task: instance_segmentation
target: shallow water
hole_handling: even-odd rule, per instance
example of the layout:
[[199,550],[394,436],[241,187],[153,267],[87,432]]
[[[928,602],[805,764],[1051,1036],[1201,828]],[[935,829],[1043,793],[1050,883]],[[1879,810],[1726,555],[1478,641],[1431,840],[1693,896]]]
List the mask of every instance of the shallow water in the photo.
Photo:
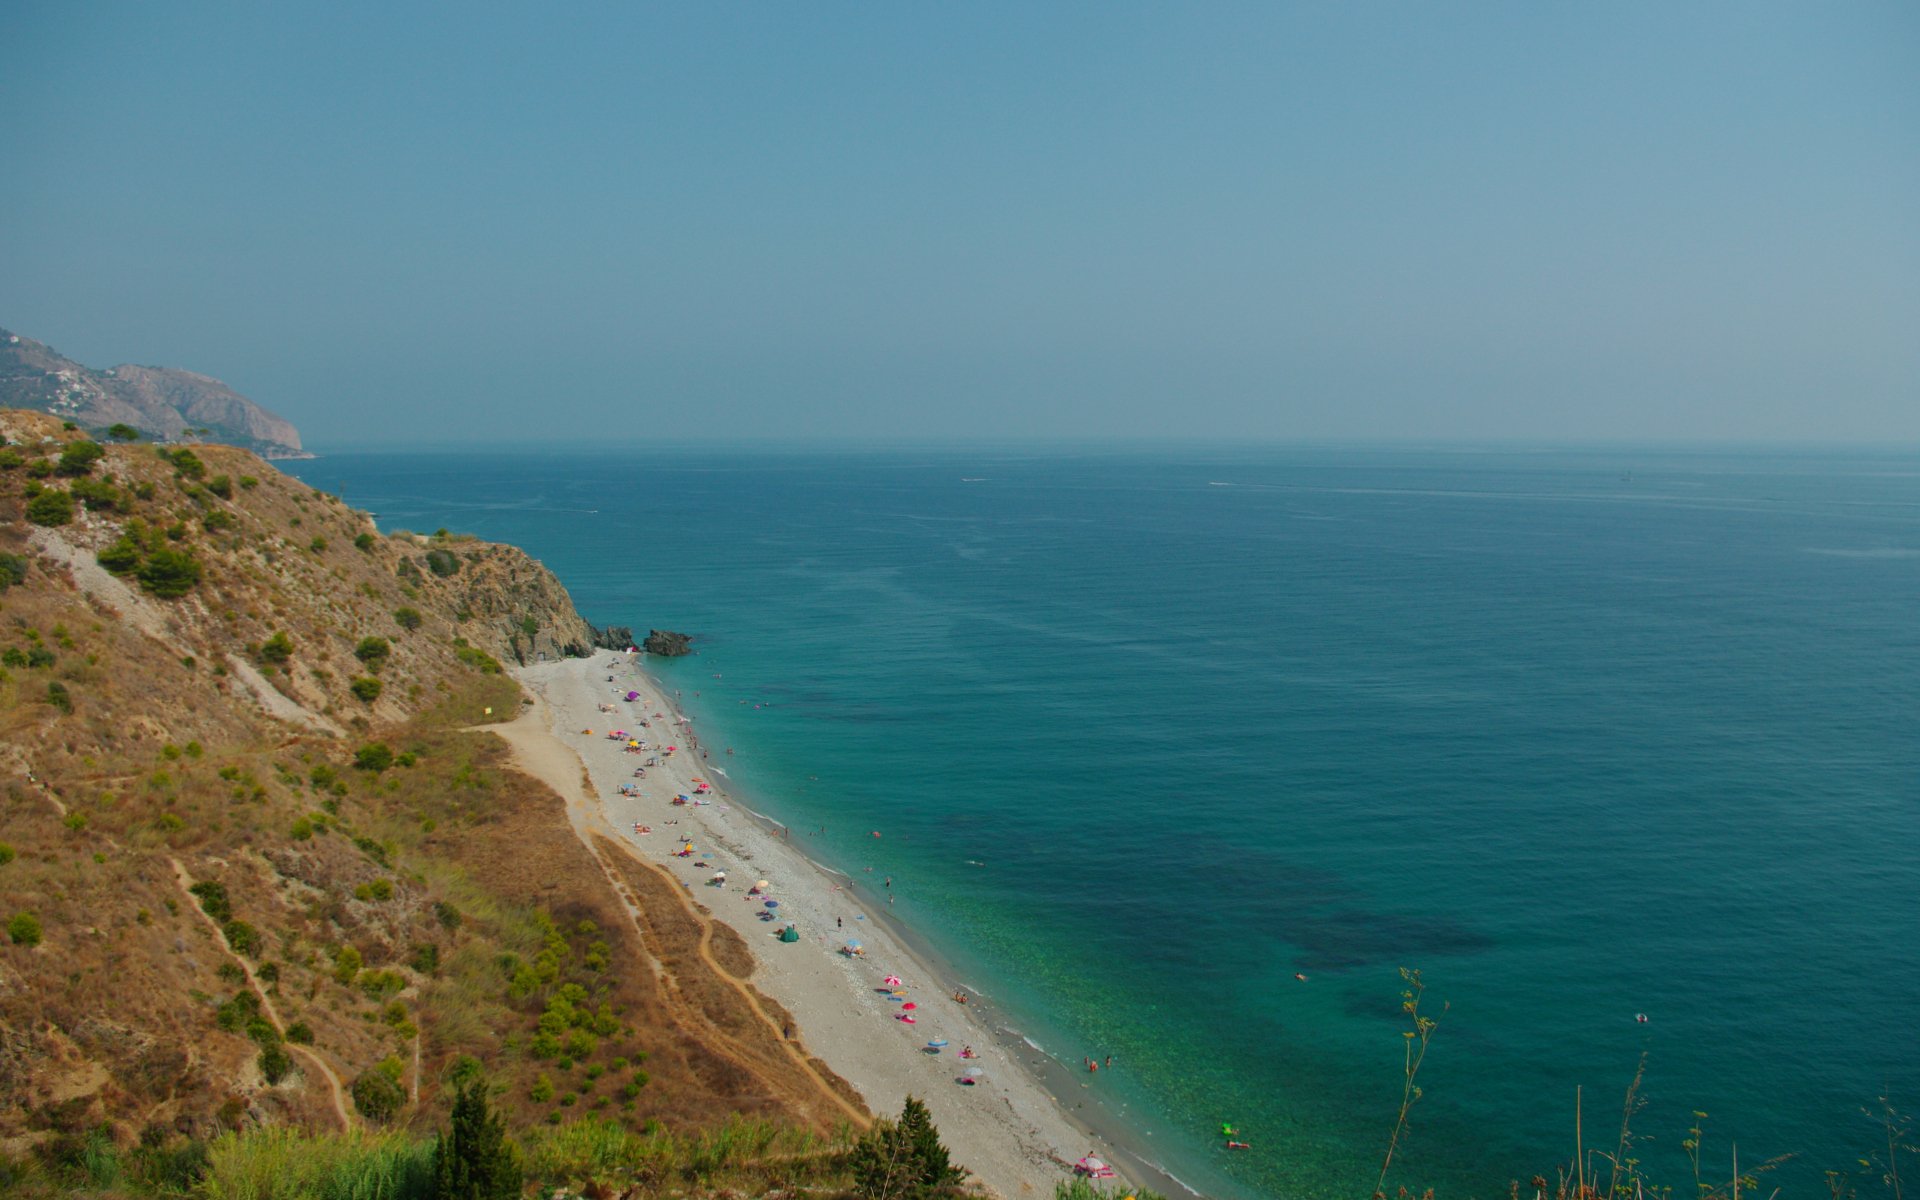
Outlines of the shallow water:
[[[1588,1145],[1614,1143],[1623,1089],[1646,1054],[1640,1154],[1667,1185],[1691,1179],[1679,1147],[1694,1110],[1706,1110],[1708,1166],[1799,1152],[1775,1177],[1793,1195],[1824,1195],[1823,1168],[1854,1169],[1877,1132],[1858,1112],[1888,1088],[1910,1107],[1920,1098],[1920,870],[1913,853],[1920,815],[1920,457],[1896,455],[1277,450],[1141,454],[942,453],[345,455],[292,465],[297,475],[379,513],[383,529],[450,527],[522,545],[559,573],[590,620],[695,632],[699,656],[658,665],[756,805],[812,834],[807,850],[870,883],[892,877],[896,909],[1061,1060],[1115,1056],[1085,1093],[1132,1120],[1145,1147],[1185,1180],[1222,1195],[1353,1196],[1371,1192],[1401,1089],[1400,966],[1421,967],[1438,1026],[1394,1182],[1487,1197],[1569,1158],[1581,1085]],[[1255,1148],[1229,1156],[1212,1133],[1229,1119]]]

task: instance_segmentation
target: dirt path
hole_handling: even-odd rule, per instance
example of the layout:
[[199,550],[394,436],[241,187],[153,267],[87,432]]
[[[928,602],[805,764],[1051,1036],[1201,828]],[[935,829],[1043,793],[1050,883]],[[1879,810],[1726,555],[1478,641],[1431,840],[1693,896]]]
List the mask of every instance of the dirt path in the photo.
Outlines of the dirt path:
[[[195,881],[178,858],[170,858],[178,883],[190,907],[212,931],[217,944],[244,973],[251,989],[261,1003],[263,1013],[283,1039],[286,1027],[271,1000],[255,975],[252,965],[244,957],[232,951],[217,921],[200,906],[199,898],[190,891]],[[305,1046],[287,1043],[287,1048],[309,1062],[327,1082],[330,1088],[332,1105],[343,1130],[350,1132],[356,1125],[345,1103],[346,1090],[336,1072],[318,1053]]]
[[[757,991],[722,965],[712,950],[712,919],[700,911],[678,880],[667,870],[627,851],[591,796],[582,789],[584,765],[570,748],[547,732],[547,705],[538,701],[513,723],[472,727],[471,732],[491,732],[501,737],[511,748],[516,766],[555,790],[564,801],[572,830],[600,869],[613,893],[619,898],[643,943],[647,940],[643,906],[608,858],[602,844],[616,847],[627,860],[660,877],[700,932],[697,955],[715,976],[733,990],[770,1033],[794,1066],[859,1130],[870,1125],[870,1117],[827,1082],[807,1055],[788,1038],[786,1029],[763,1008]],[[687,1010],[702,1019],[718,1044],[735,1044],[734,1039],[707,1019],[697,1004],[683,1000]]]

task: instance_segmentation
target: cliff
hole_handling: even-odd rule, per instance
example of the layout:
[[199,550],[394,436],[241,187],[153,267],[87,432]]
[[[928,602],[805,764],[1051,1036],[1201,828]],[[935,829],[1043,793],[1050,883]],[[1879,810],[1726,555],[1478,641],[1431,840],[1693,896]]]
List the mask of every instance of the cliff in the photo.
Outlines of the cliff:
[[170,368],[124,365],[101,371],[73,362],[43,343],[0,329],[0,406],[43,411],[97,432],[122,423],[158,439],[179,439],[191,430],[206,430],[199,437],[249,448],[269,458],[302,456],[300,435],[292,424],[208,376]]
[[477,1063],[517,1128],[590,1111],[637,1130],[654,1120],[699,1130],[736,1113],[826,1129],[829,1111],[764,1020],[740,1005],[737,979],[753,968],[744,944],[637,869],[620,890],[571,829],[561,798],[514,768],[501,740],[474,728],[519,713],[524,698],[503,663],[586,649],[594,636],[552,574],[517,548],[450,537],[381,536],[367,516],[232,447],[97,446],[44,413],[0,412],[0,756],[0,1155],[55,1159],[90,1137],[159,1150],[249,1126],[282,1124],[311,1130],[435,1124],[449,1076]]

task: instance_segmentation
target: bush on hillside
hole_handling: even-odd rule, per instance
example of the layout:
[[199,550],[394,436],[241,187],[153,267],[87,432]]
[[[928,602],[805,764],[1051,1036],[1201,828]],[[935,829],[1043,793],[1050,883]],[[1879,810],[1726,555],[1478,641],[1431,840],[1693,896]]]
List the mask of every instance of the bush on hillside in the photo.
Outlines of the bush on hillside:
[[383,691],[383,685],[379,679],[368,676],[353,677],[349,684],[350,691],[358,699],[367,703],[377,700]]
[[263,1047],[257,1057],[256,1061],[268,1085],[275,1085],[291,1073],[294,1064],[292,1058],[284,1048],[276,1044]]
[[404,606],[394,611],[393,615],[396,622],[401,628],[409,632],[419,629],[423,623],[424,618],[420,611],[410,606]]
[[169,548],[163,548],[156,551],[138,568],[137,577],[142,588],[155,596],[163,598],[178,598],[193,590],[200,580],[202,572],[201,564],[188,552]]
[[441,548],[436,548],[427,552],[425,557],[428,568],[438,577],[449,577],[458,572],[460,565],[458,557],[448,550]]
[[36,946],[42,941],[42,926],[37,916],[30,912],[21,912],[14,915],[9,921],[7,927],[8,936],[13,944],[31,947]]
[[27,520],[33,524],[45,527],[57,527],[70,523],[74,515],[73,499],[69,493],[56,489],[42,490],[27,502],[25,513]]
[[90,478],[75,479],[70,486],[70,495],[84,504],[89,511],[98,511],[128,508],[125,494],[107,481]]
[[385,663],[391,652],[391,644],[386,638],[370,636],[360,640],[354,651],[355,657],[368,666],[370,670],[377,671]]
[[94,464],[105,455],[104,448],[91,441],[82,440],[70,443],[63,448],[56,468],[59,474],[70,476],[80,476],[89,474]]
[[261,644],[259,651],[259,657],[262,661],[277,665],[285,664],[293,655],[293,644],[284,631],[275,633]]
[[398,1079],[400,1068],[398,1062],[390,1059],[363,1072],[352,1082],[351,1091],[356,1109],[369,1120],[384,1123],[398,1113],[405,1101],[405,1096]]
[[140,565],[140,548],[130,536],[123,534],[119,539],[97,552],[96,559],[103,568],[116,575],[127,575],[133,573]]
[[390,747],[383,743],[376,742],[363,745],[356,750],[353,764],[356,769],[379,773],[391,767],[394,762],[394,754]]

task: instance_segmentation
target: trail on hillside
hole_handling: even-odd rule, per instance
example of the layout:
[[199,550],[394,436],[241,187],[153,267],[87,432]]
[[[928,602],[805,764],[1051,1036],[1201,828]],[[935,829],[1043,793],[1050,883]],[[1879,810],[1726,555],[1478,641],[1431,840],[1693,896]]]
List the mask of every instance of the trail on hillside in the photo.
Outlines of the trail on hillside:
[[[263,1013],[284,1041],[286,1027],[271,1000],[255,975],[252,965],[227,945],[226,938],[217,921],[200,906],[199,898],[189,890],[196,882],[179,859],[170,856],[168,860],[172,865],[177,881],[191,908],[213,932],[216,944],[244,973],[250,988],[261,1003]],[[343,1131],[352,1131],[355,1123],[346,1105],[344,1087],[337,1073],[317,1052],[308,1047],[291,1043],[285,1043],[291,1051],[307,1059],[329,1084],[332,1104]]]
[[[538,702],[509,724],[471,727],[471,731],[498,734],[509,747],[518,768],[550,787],[562,797],[573,832],[598,866],[615,896],[619,899],[644,946],[650,942],[642,904],[611,862],[603,845],[613,847],[629,861],[661,878],[699,932],[696,954],[721,982],[735,992],[753,1015],[772,1033],[774,1041],[792,1063],[856,1128],[866,1129],[872,1119],[824,1078],[808,1056],[789,1039],[781,1023],[764,1010],[758,992],[724,966],[712,951],[712,918],[702,913],[677,879],[668,871],[632,852],[620,842],[595,801],[582,786],[585,768],[575,753],[545,732],[546,704]],[[734,1037],[716,1025],[699,1006],[679,991],[678,984],[668,972],[664,982],[681,998],[683,1006],[704,1024],[717,1044],[735,1048],[728,1056],[751,1072],[750,1058]],[[552,762],[548,756],[534,751],[534,738],[565,750],[566,765]]]

